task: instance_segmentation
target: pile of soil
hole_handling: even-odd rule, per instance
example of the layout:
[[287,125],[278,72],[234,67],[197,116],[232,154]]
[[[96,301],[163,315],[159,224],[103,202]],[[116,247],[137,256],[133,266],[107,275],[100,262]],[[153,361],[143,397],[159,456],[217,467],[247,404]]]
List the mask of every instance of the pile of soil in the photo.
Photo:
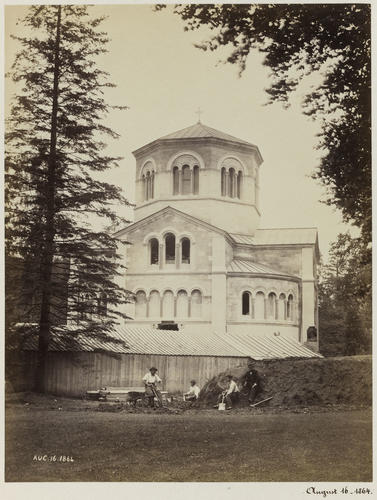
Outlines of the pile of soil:
[[[303,359],[296,359],[253,361],[253,366],[258,372],[261,379],[261,391],[256,398],[255,403],[271,396],[274,398],[266,403],[271,407],[283,406],[288,407],[319,405],[333,405],[346,404],[359,406],[372,405],[372,356],[349,356],[347,357]],[[213,405],[226,386],[226,376],[231,374],[241,389],[243,378],[247,370],[247,362],[245,364],[219,374],[208,381],[201,390],[198,404],[202,407]],[[241,391],[239,406],[248,406],[247,394]]]

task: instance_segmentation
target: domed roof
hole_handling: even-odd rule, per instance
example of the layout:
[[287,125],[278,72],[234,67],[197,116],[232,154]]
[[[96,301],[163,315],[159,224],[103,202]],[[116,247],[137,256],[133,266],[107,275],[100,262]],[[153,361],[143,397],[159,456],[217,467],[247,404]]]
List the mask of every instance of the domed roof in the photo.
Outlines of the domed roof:
[[157,140],[161,141],[163,140],[180,139],[205,138],[215,138],[255,147],[255,145],[251,143],[210,127],[199,122],[193,125],[177,131],[162,137]]
[[225,141],[229,144],[245,146],[257,152],[261,162],[263,161],[257,146],[251,143],[228,134],[198,122],[193,125],[169,134],[161,137],[139,148],[132,152],[135,156],[156,145],[161,144],[168,143],[171,141],[190,139],[205,139],[209,140],[213,139],[218,140]]

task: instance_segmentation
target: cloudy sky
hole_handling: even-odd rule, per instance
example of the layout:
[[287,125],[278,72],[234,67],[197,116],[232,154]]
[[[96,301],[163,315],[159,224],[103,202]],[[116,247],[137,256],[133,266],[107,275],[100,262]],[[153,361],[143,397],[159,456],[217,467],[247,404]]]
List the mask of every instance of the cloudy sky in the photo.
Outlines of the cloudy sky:
[[[262,65],[263,57],[257,53],[250,54],[244,74],[239,78],[237,67],[219,62],[227,53],[226,48],[219,52],[203,52],[192,45],[207,38],[210,33],[205,30],[198,32],[184,32],[181,20],[169,8],[157,13],[149,5],[98,5],[91,8],[93,14],[105,14],[109,18],[102,24],[111,39],[108,53],[99,60],[100,66],[109,72],[117,88],[108,92],[107,100],[114,104],[124,104],[130,107],[128,111],[112,113],[109,117],[109,125],[120,134],[121,138],[110,145],[111,152],[123,156],[121,168],[108,174],[108,180],[122,186],[128,198],[133,201],[135,164],[132,151],[157,138],[195,123],[198,118],[196,111],[200,107],[203,111],[201,120],[205,124],[258,145],[264,160],[261,170],[261,227],[318,227],[321,253],[326,256],[329,244],[340,233],[348,228],[341,221],[340,213],[320,202],[324,197],[324,188],[309,177],[318,163],[320,154],[315,148],[319,126],[302,115],[300,95],[295,98],[290,109],[285,111],[280,104],[265,106],[267,98],[264,90],[269,84],[269,70]],[[9,39],[10,34],[20,34],[21,26],[16,24],[17,18],[22,17],[27,7],[19,6],[7,6],[5,13],[6,68],[12,62],[17,49],[17,44]],[[301,94],[320,77],[314,75],[301,87]],[[6,106],[14,89],[9,81],[6,86]]]

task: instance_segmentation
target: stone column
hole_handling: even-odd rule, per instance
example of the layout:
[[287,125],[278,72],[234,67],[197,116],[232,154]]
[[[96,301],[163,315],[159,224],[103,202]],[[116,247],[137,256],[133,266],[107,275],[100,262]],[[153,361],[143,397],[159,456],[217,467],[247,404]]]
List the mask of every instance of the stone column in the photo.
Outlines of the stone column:
[[164,317],[163,316],[163,296],[164,295],[160,296],[160,318]]
[[175,259],[176,269],[179,269],[180,267],[180,262],[181,258],[180,251],[180,246],[182,246],[178,243],[176,243],[175,250]]
[[146,296],[146,316],[148,319],[149,315],[149,310],[150,294],[147,298]]
[[287,320],[287,299],[284,299],[284,320]]
[[143,177],[143,181],[144,193],[144,200],[145,202],[148,198],[148,184],[147,179],[144,175]]
[[183,190],[182,183],[182,171],[180,168],[178,171],[178,194],[181,195]]
[[279,301],[277,297],[275,300],[275,319],[278,320],[279,316]]
[[254,319],[255,319],[255,298],[253,297],[251,297],[251,318]]
[[153,171],[151,174],[151,192],[150,196],[153,200],[154,196],[154,186],[155,176]]
[[264,319],[267,319],[267,312],[268,300],[266,297],[264,300]]
[[297,323],[297,302],[295,299],[292,303],[292,321],[295,323]]
[[190,168],[191,180],[191,193],[193,196],[194,192],[194,168],[192,168],[194,167]]
[[174,318],[178,317],[177,316],[177,296],[174,296]]
[[159,268],[161,269],[163,268],[164,250],[164,245],[161,243],[160,242],[159,249]]
[[229,172],[227,171],[225,171],[225,196],[230,196],[229,193],[230,186],[229,183]]
[[192,295],[188,296],[188,316],[190,319],[191,315],[191,296]]

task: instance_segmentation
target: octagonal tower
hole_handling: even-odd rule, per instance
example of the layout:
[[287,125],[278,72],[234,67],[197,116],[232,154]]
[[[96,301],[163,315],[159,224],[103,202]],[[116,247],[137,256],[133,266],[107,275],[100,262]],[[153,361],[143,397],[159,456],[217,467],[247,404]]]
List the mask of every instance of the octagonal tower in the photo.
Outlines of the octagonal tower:
[[260,215],[259,208],[259,168],[263,160],[257,146],[199,123],[156,140],[132,152],[136,159],[136,194],[135,223],[167,206],[172,207],[201,219],[228,232],[253,235],[259,224]]

